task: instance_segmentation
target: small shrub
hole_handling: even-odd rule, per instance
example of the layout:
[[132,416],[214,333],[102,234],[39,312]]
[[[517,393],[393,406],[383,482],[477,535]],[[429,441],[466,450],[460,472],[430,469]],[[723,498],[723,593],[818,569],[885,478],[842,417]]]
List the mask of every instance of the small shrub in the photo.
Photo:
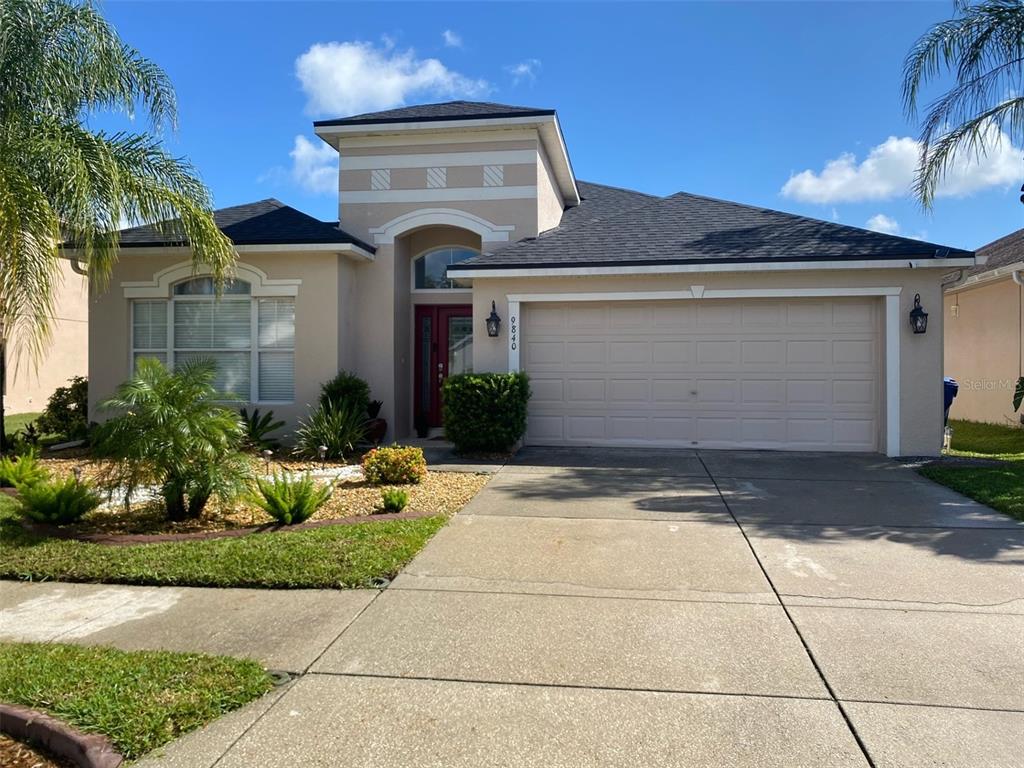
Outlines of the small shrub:
[[415,447],[392,446],[374,449],[367,453],[362,462],[362,467],[366,480],[374,485],[419,483],[427,474],[427,465],[421,448]]
[[285,525],[298,524],[307,520],[330,498],[332,491],[329,485],[318,485],[308,473],[297,479],[287,473],[275,474],[269,479],[255,478],[256,492],[252,498],[253,503],[265,511],[279,523]]
[[531,394],[527,375],[523,373],[505,374],[486,373],[482,374],[458,374],[446,378],[442,391],[445,434],[459,452],[507,452],[522,437],[526,429],[527,405]]
[[284,427],[286,422],[282,420],[274,421],[274,413],[271,409],[262,415],[257,407],[250,415],[246,408],[241,408],[239,412],[241,417],[244,434],[242,440],[243,447],[249,450],[258,451],[268,449],[275,449],[280,447],[280,442],[275,438],[270,437],[270,434]]
[[57,525],[63,525],[75,522],[87,513],[99,506],[101,499],[87,482],[69,476],[63,480],[53,481],[46,481],[21,486],[19,490],[22,504],[21,513],[35,522]]
[[325,458],[334,459],[342,459],[355,452],[356,448],[365,438],[367,424],[365,414],[365,409],[357,410],[353,407],[341,407],[328,403],[313,410],[305,420],[300,421],[296,434],[295,454],[309,458],[319,458],[320,445],[327,448]]
[[37,429],[43,433],[56,434],[67,440],[85,439],[88,434],[88,381],[85,377],[77,376],[68,380],[70,385],[57,388],[49,398],[45,409],[36,420]]
[[385,488],[381,490],[382,500],[382,505],[385,512],[401,512],[408,504],[409,496],[405,490],[396,488]]
[[18,488],[46,481],[49,473],[39,464],[37,452],[33,449],[29,451],[13,458],[7,457],[0,458],[0,487],[9,487]]
[[365,416],[370,402],[370,393],[369,386],[366,381],[354,374],[341,370],[334,378],[322,385],[319,403],[325,407],[332,404],[336,407],[352,409],[360,416]]

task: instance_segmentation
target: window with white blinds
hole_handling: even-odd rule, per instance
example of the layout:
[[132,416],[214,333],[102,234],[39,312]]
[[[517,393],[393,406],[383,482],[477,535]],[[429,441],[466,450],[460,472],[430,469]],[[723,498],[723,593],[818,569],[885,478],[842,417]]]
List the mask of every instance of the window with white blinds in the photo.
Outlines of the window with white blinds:
[[197,358],[213,359],[217,365],[216,388],[225,395],[252,402],[291,402],[294,398],[294,356],[295,322],[294,297],[251,298],[249,284],[237,280],[219,300],[214,296],[207,277],[176,284],[170,300],[137,300],[132,302],[132,358],[153,357],[170,366]]

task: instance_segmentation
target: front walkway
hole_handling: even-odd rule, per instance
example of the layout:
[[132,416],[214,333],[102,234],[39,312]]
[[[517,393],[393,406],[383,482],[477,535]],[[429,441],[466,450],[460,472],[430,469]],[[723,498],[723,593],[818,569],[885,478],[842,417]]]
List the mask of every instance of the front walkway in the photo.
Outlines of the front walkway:
[[0,635],[17,636],[21,625],[39,637],[140,647],[189,647],[255,656],[271,666],[305,674],[266,699],[180,741],[140,765],[214,766],[539,766],[730,766],[1011,766],[1024,749],[1024,528],[881,457],[724,452],[526,450],[500,472],[386,590],[337,593],[141,589],[0,584]]

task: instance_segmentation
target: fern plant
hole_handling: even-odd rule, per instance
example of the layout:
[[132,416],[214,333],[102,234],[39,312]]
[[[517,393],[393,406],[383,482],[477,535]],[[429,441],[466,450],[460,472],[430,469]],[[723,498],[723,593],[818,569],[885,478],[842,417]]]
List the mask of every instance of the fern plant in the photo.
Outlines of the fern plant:
[[18,488],[46,481],[48,477],[48,473],[41,465],[38,460],[38,453],[34,448],[21,455],[13,458],[5,456],[0,459],[0,487],[9,487]]
[[282,420],[274,420],[274,412],[271,410],[261,415],[260,410],[255,408],[251,414],[244,407],[239,410],[244,431],[243,446],[248,449],[255,450],[275,449],[280,447],[280,440],[268,436],[285,426],[286,422]]
[[397,488],[386,488],[381,491],[383,508],[385,512],[400,512],[408,505],[409,497],[407,491]]
[[330,486],[317,484],[308,473],[297,479],[287,473],[275,474],[269,479],[255,478],[256,491],[251,498],[254,504],[265,511],[279,523],[285,525],[297,524],[307,520],[333,495]]
[[63,480],[39,482],[19,487],[22,514],[35,522],[57,525],[69,524],[77,521],[87,513],[99,506],[101,498],[88,483],[70,475]]

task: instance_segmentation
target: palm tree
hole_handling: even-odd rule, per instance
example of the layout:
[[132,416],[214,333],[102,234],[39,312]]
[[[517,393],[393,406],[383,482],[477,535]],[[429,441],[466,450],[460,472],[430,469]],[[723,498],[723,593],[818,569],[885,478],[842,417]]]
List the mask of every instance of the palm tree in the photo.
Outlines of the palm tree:
[[915,43],[904,63],[903,100],[908,116],[915,120],[922,87],[944,73],[955,73],[956,84],[928,105],[921,129],[921,156],[913,192],[925,208],[931,207],[937,187],[954,161],[961,156],[976,157],[983,155],[1002,140],[1001,129],[1014,140],[1024,139],[1024,3],[1019,0],[987,0],[977,4],[954,0],[955,17],[935,24]]
[[[235,255],[231,242],[213,223],[211,196],[188,161],[170,156],[161,146],[159,133],[176,125],[176,96],[165,72],[122,41],[89,0],[0,0],[0,341],[19,339],[18,355],[24,352],[37,361],[50,338],[62,240],[71,240],[95,290],[106,288],[118,250],[118,229],[125,222],[163,222],[160,227],[191,243],[194,263],[208,266],[220,286],[233,270]],[[151,133],[92,131],[84,121],[98,111],[120,111],[133,118],[138,111],[148,116]],[[0,440],[4,437],[0,410]]]
[[152,484],[158,487],[170,521],[199,518],[209,500],[215,494],[230,498],[242,490],[249,473],[248,465],[239,450],[245,432],[239,414],[220,405],[226,396],[215,389],[216,363],[207,359],[190,360],[170,372],[156,359],[143,358],[138,361],[136,371],[102,407],[117,414],[99,427],[96,439],[96,453],[108,461],[103,482],[112,490],[125,493],[125,504],[140,487]]

